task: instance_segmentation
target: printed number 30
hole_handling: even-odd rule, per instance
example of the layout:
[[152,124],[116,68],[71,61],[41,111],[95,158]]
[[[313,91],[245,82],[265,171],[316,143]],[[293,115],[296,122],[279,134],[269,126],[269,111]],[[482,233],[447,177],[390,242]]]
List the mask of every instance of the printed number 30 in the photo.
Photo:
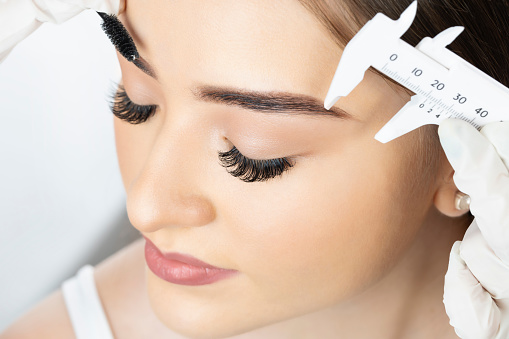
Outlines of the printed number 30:
[[458,93],[456,97],[452,99],[459,101],[458,102],[461,104],[464,104],[467,100],[467,98],[460,95],[462,94]]

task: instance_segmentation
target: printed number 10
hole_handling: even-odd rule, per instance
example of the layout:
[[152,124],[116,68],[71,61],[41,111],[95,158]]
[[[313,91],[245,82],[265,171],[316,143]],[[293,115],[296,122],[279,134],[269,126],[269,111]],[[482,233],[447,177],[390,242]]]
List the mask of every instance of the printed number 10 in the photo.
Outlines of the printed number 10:
[[421,69],[415,68],[414,69],[412,72],[412,74],[413,74],[418,77],[422,75],[423,71]]

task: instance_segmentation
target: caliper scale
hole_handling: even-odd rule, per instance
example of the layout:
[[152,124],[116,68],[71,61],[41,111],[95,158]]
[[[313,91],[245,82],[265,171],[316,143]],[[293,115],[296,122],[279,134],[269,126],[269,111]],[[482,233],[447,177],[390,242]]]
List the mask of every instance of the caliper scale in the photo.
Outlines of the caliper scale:
[[433,38],[425,37],[418,45],[414,47],[400,39],[413,23],[417,10],[417,1],[414,1],[401,15],[398,20],[392,20],[380,12],[367,22],[345,47],[324,103],[325,108],[330,109],[339,98],[348,95],[362,80],[366,71],[371,66],[415,93],[410,100],[375,136],[376,140],[385,143],[426,124],[438,124],[442,119],[453,118],[465,120],[478,129],[490,122],[509,120],[509,89],[446,48],[451,43],[460,35],[464,28],[460,26],[448,28]]

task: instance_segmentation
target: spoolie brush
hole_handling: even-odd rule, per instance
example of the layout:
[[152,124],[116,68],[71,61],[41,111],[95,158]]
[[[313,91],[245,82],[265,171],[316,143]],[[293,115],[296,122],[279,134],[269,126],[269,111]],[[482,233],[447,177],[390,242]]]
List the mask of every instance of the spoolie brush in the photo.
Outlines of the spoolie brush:
[[101,27],[117,50],[124,58],[134,64],[145,73],[154,78],[157,79],[157,77],[151,66],[140,56],[131,36],[123,24],[118,19],[115,15],[111,15],[101,12],[97,12],[103,20]]
[[118,19],[115,15],[111,15],[101,12],[97,12],[103,20],[101,26],[104,31],[115,47],[120,54],[129,61],[134,62],[135,60],[141,58],[139,54],[132,38],[122,23]]

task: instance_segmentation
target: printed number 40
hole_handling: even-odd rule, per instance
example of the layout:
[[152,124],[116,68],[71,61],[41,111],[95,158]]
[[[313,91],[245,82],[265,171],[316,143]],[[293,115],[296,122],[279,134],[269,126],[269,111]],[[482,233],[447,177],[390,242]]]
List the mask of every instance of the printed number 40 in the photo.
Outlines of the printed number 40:
[[475,110],[477,113],[478,114],[482,117],[484,118],[485,117],[488,115],[488,111],[481,109],[483,108],[479,108]]

